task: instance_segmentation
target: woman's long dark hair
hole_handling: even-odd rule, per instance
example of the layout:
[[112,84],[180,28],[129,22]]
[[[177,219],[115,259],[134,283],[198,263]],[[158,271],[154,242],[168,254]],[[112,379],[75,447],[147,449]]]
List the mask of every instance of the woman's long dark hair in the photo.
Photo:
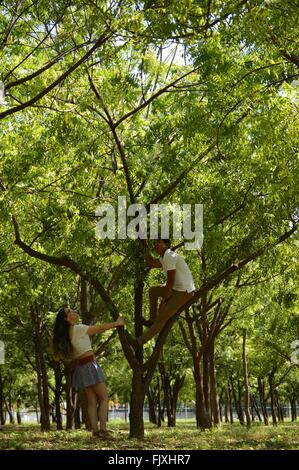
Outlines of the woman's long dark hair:
[[68,360],[72,359],[73,347],[70,340],[69,331],[71,325],[68,323],[66,309],[62,307],[57,314],[55,323],[54,327],[53,340],[53,348],[54,356],[57,360],[61,359]]

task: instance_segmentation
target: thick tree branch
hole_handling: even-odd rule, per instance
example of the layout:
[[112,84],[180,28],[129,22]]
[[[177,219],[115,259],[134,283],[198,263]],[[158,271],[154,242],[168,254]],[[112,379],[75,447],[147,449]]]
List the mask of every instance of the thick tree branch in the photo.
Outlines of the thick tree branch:
[[17,269],[21,268],[25,266],[27,266],[27,262],[23,262],[19,261],[21,262],[16,262],[10,265],[9,265],[1,271],[0,272],[1,273],[9,273]]
[[129,112],[122,116],[119,120],[114,123],[115,128],[119,126],[122,122],[138,112],[142,109],[146,107],[153,101],[158,97],[167,91],[177,83],[183,79],[184,78],[200,69],[202,67],[197,67],[184,74],[175,80],[164,87],[160,89],[141,104]]
[[99,357],[104,353],[108,346],[110,342],[116,335],[117,331],[115,329],[110,335],[106,341],[105,341],[97,348],[95,352],[95,356],[98,358]]
[[205,38],[207,38],[207,36],[209,25],[211,9],[211,0],[208,0],[207,8],[206,19],[205,28],[204,26],[205,30]]
[[[31,56],[32,56],[37,49],[42,45],[49,36],[53,30],[53,29],[57,27],[58,23],[62,20],[64,13],[63,13],[52,26],[47,32],[47,33],[43,38],[28,54],[3,77],[3,81],[6,81],[9,76],[19,67]],[[15,86],[14,84],[6,85],[6,88],[10,87]],[[61,55],[57,56],[60,57],[60,56]]]
[[123,166],[128,191],[130,196],[130,201],[132,205],[135,201],[135,198],[131,179],[124,148],[116,131],[116,126],[110,113],[108,109],[105,105],[101,96],[90,74],[88,72],[88,76],[91,87],[95,95],[99,101],[107,117],[105,120],[110,128],[117,146],[118,150]]
[[[222,272],[217,274],[198,289],[190,301],[183,305],[178,311],[167,323],[160,333],[152,354],[148,361],[143,366],[143,370],[147,371],[146,380],[149,383],[158,360],[159,356],[168,334],[172,326],[182,311],[187,309],[202,297],[209,291],[217,286],[235,272],[260,256],[266,251],[266,249],[281,243],[287,239],[295,232],[297,228],[296,224],[292,221],[293,227],[278,238],[274,244],[267,244],[237,263],[233,264]],[[36,251],[22,241],[20,237],[18,224],[15,217],[13,217],[13,222],[15,234],[15,244],[32,257],[36,258],[54,265],[66,267],[88,281],[99,293],[112,314],[115,321],[119,313],[117,308],[112,301],[108,293],[102,284],[91,275],[83,271],[81,267],[74,261],[67,257],[55,257]],[[125,337],[123,328],[119,328],[119,335],[123,349],[128,361],[133,368],[136,364],[136,359],[134,357]]]
[[191,300],[190,300],[180,308],[176,314],[168,321],[160,333],[154,348],[152,355],[143,366],[145,370],[155,368],[157,362],[164,343],[171,328],[182,311],[183,311],[189,308],[209,291],[216,287],[235,272],[239,270],[252,261],[256,259],[264,253],[269,248],[277,245],[288,239],[291,235],[295,233],[297,226],[293,223],[293,227],[278,238],[274,244],[268,244],[246,257],[242,260],[232,265],[220,273],[213,277],[197,290]]
[[146,207],[147,211],[149,210],[150,206],[150,204],[155,204],[162,200],[171,194],[182,180],[186,177],[188,173],[194,169],[198,162],[202,160],[205,156],[209,154],[216,144],[213,140],[212,142],[207,149],[202,152],[198,156],[191,165],[184,170],[176,179],[176,180],[165,189],[156,197],[150,202],[148,203]]
[[294,53],[289,52],[283,47],[279,44],[279,39],[274,35],[272,31],[268,34],[271,39],[273,43],[278,49],[280,54],[287,60],[295,65],[299,67],[299,56],[294,54]]
[[290,62],[294,64],[299,67],[299,56],[294,55],[296,54],[291,54],[286,51],[282,50],[284,51],[281,51],[282,56],[284,57]]
[[243,201],[234,209],[226,215],[221,218],[216,222],[207,228],[210,230],[216,226],[220,225],[221,224],[238,212],[243,209],[245,208],[246,199],[247,199],[249,192],[253,185],[253,184],[254,183],[250,184],[243,198]]
[[111,33],[106,32],[100,36],[91,49],[57,79],[33,98],[19,105],[0,113],[0,119],[2,119],[9,115],[13,114],[22,110],[34,104],[46,95],[51,91],[59,84],[64,81],[67,77],[83,63],[93,54],[93,52],[106,42],[110,37]]
[[24,0],[17,0],[16,3],[15,7],[11,7],[13,8],[13,12],[9,21],[8,27],[0,44],[0,50],[2,50],[5,46],[14,26],[24,13],[28,10],[38,2],[38,0],[34,1],[18,14],[18,11],[24,2]]
[[[113,302],[109,294],[100,281],[90,274],[85,272],[76,262],[67,256],[57,257],[45,254],[33,249],[32,247],[21,240],[18,223],[15,217],[12,217],[15,235],[15,244],[21,248],[27,254],[32,257],[53,265],[67,268],[77,274],[83,279],[87,280],[95,289],[100,295],[102,299],[111,313],[114,321],[116,320],[119,315],[119,310]],[[118,331],[120,339],[124,352],[129,363],[132,367],[136,364],[136,360],[129,345],[128,344],[124,334],[124,327],[119,327]]]
[[[213,21],[207,25],[205,24],[200,27],[194,28],[194,31],[183,34],[175,35],[169,35],[164,37],[165,40],[178,40],[186,38],[195,38],[199,39],[199,34],[197,34],[202,32],[205,37],[207,27],[210,29],[217,25],[219,23],[230,17],[236,13],[237,9],[249,3],[248,7],[250,7],[250,3],[249,0],[243,0],[237,4],[232,6],[232,8],[227,12],[223,14],[218,17]],[[161,39],[161,37],[154,35],[152,30],[150,29],[151,35],[147,34],[140,35],[140,36],[151,40],[156,39]],[[145,11],[149,9],[154,9],[160,7],[150,7],[145,9]],[[228,2],[229,6],[232,2]],[[201,19],[205,16],[201,15]],[[134,34],[133,30],[131,34]]]
[[[69,54],[81,49],[90,43],[90,41],[81,44],[73,47],[65,51],[58,55],[50,61],[46,63],[43,67],[32,73],[10,83],[6,84],[5,89],[8,90],[33,79],[40,75],[47,70],[60,61],[64,57]],[[31,55],[28,54],[17,66],[8,73],[4,80],[19,66]]]

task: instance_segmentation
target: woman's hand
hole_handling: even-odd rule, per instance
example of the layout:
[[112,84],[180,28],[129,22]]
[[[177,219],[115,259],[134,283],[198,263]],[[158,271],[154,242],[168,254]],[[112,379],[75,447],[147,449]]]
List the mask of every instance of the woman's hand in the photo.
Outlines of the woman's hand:
[[120,326],[124,326],[125,322],[123,317],[121,316],[120,315],[114,323],[116,327]]

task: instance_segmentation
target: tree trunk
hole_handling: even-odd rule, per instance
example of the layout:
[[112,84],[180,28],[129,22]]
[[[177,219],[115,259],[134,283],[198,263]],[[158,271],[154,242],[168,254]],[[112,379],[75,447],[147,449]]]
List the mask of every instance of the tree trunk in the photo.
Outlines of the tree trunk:
[[245,409],[246,423],[247,427],[251,427],[251,420],[249,407],[250,405],[250,391],[248,375],[247,359],[246,354],[246,344],[247,332],[246,327],[243,331],[243,343],[242,354],[243,370],[245,389]]
[[73,369],[73,365],[74,364],[70,363],[65,365],[65,371],[66,385],[65,389],[66,395],[66,430],[70,430],[74,429],[74,416],[76,404],[76,396],[73,392],[73,390],[71,385]]
[[45,349],[43,344],[42,327],[42,323],[40,315],[39,308],[37,305],[32,305],[30,309],[34,333],[33,337],[34,341],[35,360],[37,377],[37,384],[39,405],[41,414],[40,418],[41,428],[42,431],[46,431],[50,430],[50,406],[49,395],[48,380],[47,369],[45,361],[44,352]]
[[5,380],[2,376],[1,371],[1,367],[0,369],[0,424],[3,425],[4,425],[6,420],[5,421],[4,403],[4,384]]
[[224,404],[221,399],[221,397],[219,397],[219,412],[220,424],[222,424],[223,420],[223,410]]
[[230,423],[233,424],[234,422],[233,412],[232,403],[232,393],[229,381],[228,380],[228,385],[227,387],[229,399],[229,409],[230,419]]
[[203,351],[202,363],[203,367],[202,368],[202,376],[204,395],[205,404],[206,410],[211,419],[212,414],[211,413],[211,409],[210,396],[211,398],[210,389],[210,370],[209,357],[209,353],[208,349],[205,344],[205,346],[203,346],[204,353]]
[[176,412],[173,407],[172,399],[171,394],[171,389],[170,391],[169,389],[170,395],[167,400],[166,404],[167,418],[167,426],[170,427],[175,427],[176,423]]
[[5,399],[5,401],[6,409],[9,416],[9,423],[11,424],[15,424],[13,413],[11,399],[11,391],[9,391],[8,398],[7,402]]
[[11,424],[15,424],[15,422],[12,410],[9,407],[8,405],[7,410],[9,417],[9,423]]
[[163,421],[164,423],[164,413],[165,409],[164,400],[163,401],[163,406],[161,406],[161,386],[159,377],[157,377],[157,394],[158,412],[158,421],[157,423],[158,427],[161,427]]
[[56,362],[54,361],[52,365],[54,372],[55,381],[54,398],[55,419],[56,425],[57,430],[62,430],[63,428],[63,422],[60,404],[60,402],[62,391],[62,382],[63,376],[60,362]]
[[296,401],[296,398],[292,396],[288,399],[290,400],[291,412],[291,418],[292,422],[296,421],[297,419]]
[[217,387],[216,374],[214,359],[215,352],[214,341],[213,341],[210,346],[209,351],[209,361],[210,383],[211,404],[211,408],[214,426],[218,426],[221,422],[220,418],[219,399],[217,391]]
[[178,397],[179,393],[183,386],[185,380],[185,376],[181,376],[183,377],[176,377],[175,382],[173,386],[172,393],[171,408],[172,406],[172,414],[174,418],[174,420],[173,424],[175,427],[176,423],[176,413]]
[[16,413],[17,421],[18,425],[21,425],[22,423],[21,413],[20,411],[21,403],[22,403],[20,398],[17,398],[16,405]]
[[171,367],[169,371],[166,372],[165,365],[162,361],[159,365],[159,367],[164,395],[164,401],[166,406],[168,422],[168,427],[175,427],[176,423],[176,409],[178,394],[185,380],[185,376],[181,377],[175,375]]
[[172,386],[170,383],[169,392],[169,409],[167,409],[168,421],[168,427],[175,427],[176,425],[176,412],[178,396],[179,392],[184,384],[185,376],[181,376],[183,377],[176,377]]
[[244,426],[245,422],[244,417],[244,412],[242,402],[242,390],[243,392],[241,385],[239,375],[238,377],[238,405],[239,413],[241,418],[241,422]]
[[234,385],[234,383],[232,377],[230,378],[232,394],[238,418],[241,425],[245,425],[244,420],[243,412],[240,400],[240,395],[238,399],[236,393],[236,391]]
[[228,411],[229,409],[229,394],[228,387],[226,387],[225,390],[225,398],[224,409],[224,413],[225,423],[228,423],[229,421]]
[[279,397],[278,391],[276,390],[274,390],[274,394],[276,406],[278,419],[279,422],[283,422],[284,420],[283,411],[281,403]]
[[10,384],[10,386],[8,396],[8,405],[9,409],[8,411],[10,420],[10,424],[15,424],[14,413],[13,408],[12,391],[12,384]]
[[256,398],[254,395],[251,396],[252,400],[252,405],[255,410],[257,416],[260,422],[262,421],[262,418],[260,414]]
[[[134,291],[134,313],[135,333],[135,337],[138,337],[142,335],[143,331],[142,323],[143,303],[143,295],[144,283],[141,279],[135,286]],[[139,349],[136,353],[136,358],[139,363],[143,363],[143,351],[140,347]]]
[[154,389],[153,391],[151,387],[150,387],[147,393],[148,402],[149,408],[149,421],[152,423],[157,425],[156,403],[156,402]]
[[[49,430],[50,428],[50,419],[48,423],[47,422],[46,411],[44,403],[42,389],[43,389],[42,384],[42,379],[40,370],[37,369],[37,387],[38,397],[40,412],[40,418],[41,430]],[[37,364],[38,360],[36,360]]]
[[141,365],[133,367],[132,387],[130,405],[130,411],[129,415],[130,423],[130,438],[144,438],[144,430],[143,409],[145,393],[144,389],[142,373]]
[[82,411],[80,400],[77,400],[76,405],[74,417],[74,421],[75,429],[81,429],[81,409]]
[[128,408],[129,404],[126,402],[124,406],[124,417],[126,423],[127,421],[127,416]]
[[89,417],[88,412],[88,406],[87,397],[85,391],[86,390],[81,389],[76,395],[76,400],[75,404],[74,417],[75,419],[76,407],[77,409],[77,404],[79,401],[79,407],[81,408],[82,412],[82,423],[84,423],[86,429],[90,431],[92,430],[92,428]]
[[[135,353],[135,357],[131,364],[133,374],[132,381],[132,388],[130,402],[130,437],[142,439],[144,436],[144,429],[143,412],[144,398],[149,386],[159,359],[163,344],[161,341],[156,346],[153,353],[147,362],[151,364],[144,368],[143,361],[143,349],[139,347]],[[141,335],[142,331],[142,311],[143,289],[143,281],[141,280],[135,285],[134,302],[135,336],[137,337]],[[164,342],[175,318],[169,320],[160,334],[163,337],[164,332]],[[159,342],[160,335],[157,340]]]
[[193,358],[194,368],[194,372],[193,370],[194,375],[196,391],[196,419],[197,427],[201,428],[202,430],[206,429],[210,429],[212,426],[210,417],[206,409],[204,393],[203,388],[202,377],[200,369],[200,365],[197,359]]
[[[138,364],[133,367],[132,386],[130,402],[130,411],[129,415],[130,423],[130,437],[144,439],[144,429],[143,410],[145,394],[146,391],[144,386],[142,366],[143,360],[143,350],[140,348],[136,353],[136,357]],[[142,335],[142,323],[143,301],[143,293],[144,283],[142,279],[134,285],[134,313],[135,333],[135,337],[138,337]]]
[[169,403],[169,407],[167,407],[167,426],[170,427],[175,427],[176,425],[176,411],[174,403],[173,397],[170,397]]
[[35,408],[36,420],[38,424],[40,422],[39,417],[38,400],[35,404]]
[[274,371],[273,371],[269,374],[268,379],[270,391],[271,412],[272,414],[272,423],[275,427],[277,424],[277,418],[276,407],[275,398],[274,387],[273,383]]
[[80,281],[80,312],[83,323],[88,322],[88,316],[89,312],[88,305],[88,282],[84,279],[81,276]]
[[261,377],[258,377],[258,385],[259,395],[261,407],[262,414],[263,416],[264,423],[267,427],[269,425],[269,421],[268,417],[267,408],[266,409],[267,403],[265,397],[265,387]]

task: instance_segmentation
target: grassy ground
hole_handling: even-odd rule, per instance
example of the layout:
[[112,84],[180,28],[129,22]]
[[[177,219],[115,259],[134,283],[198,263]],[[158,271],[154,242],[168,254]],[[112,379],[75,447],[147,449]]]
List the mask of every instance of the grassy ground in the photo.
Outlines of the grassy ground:
[[277,427],[263,425],[256,423],[248,430],[238,424],[231,425],[223,424],[221,428],[203,432],[198,430],[193,421],[179,421],[176,428],[167,428],[164,424],[162,428],[157,428],[149,423],[145,424],[145,437],[142,441],[129,438],[128,424],[117,420],[109,422],[109,428],[114,431],[114,440],[108,440],[92,439],[87,431],[83,430],[71,431],[53,431],[42,433],[37,425],[22,426],[4,425],[0,431],[0,449],[32,449],[36,450],[65,449],[104,449],[119,450],[146,449],[159,450],[165,449],[174,450],[209,449],[250,450],[299,449],[299,423],[293,423],[287,422]]

